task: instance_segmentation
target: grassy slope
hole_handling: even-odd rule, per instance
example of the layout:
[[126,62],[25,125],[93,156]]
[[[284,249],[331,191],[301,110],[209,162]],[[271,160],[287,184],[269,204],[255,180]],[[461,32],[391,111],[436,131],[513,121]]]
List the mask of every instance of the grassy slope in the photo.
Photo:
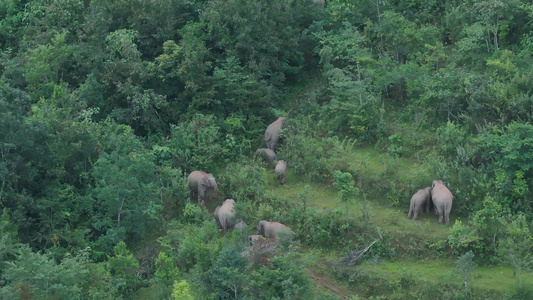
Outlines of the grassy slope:
[[[416,297],[400,287],[395,286],[401,278],[406,277],[416,282],[440,282],[450,279],[454,272],[455,259],[448,255],[437,254],[441,257],[436,258],[427,244],[446,239],[457,217],[452,213],[450,226],[439,224],[436,216],[421,214],[418,221],[406,219],[409,199],[398,201],[396,206],[385,204],[387,200],[379,199],[374,195],[368,197],[371,214],[371,226],[378,228],[394,241],[397,247],[402,249],[395,261],[366,261],[356,268],[359,272],[363,272],[375,277],[377,282],[387,286],[380,288],[378,283],[370,292],[368,286],[361,289],[355,284],[348,286],[333,279],[332,272],[325,261],[339,257],[343,253],[312,254],[316,260],[316,265],[310,267],[312,277],[318,287],[344,298],[356,294],[364,296],[381,294],[387,297],[401,299],[408,297]],[[298,176],[289,172],[286,184],[282,186],[275,182],[273,174],[269,174],[271,191],[275,196],[293,201],[297,200],[305,185],[311,186],[311,191],[308,196],[310,205],[318,209],[331,210],[342,204],[336,200],[337,194],[335,188],[310,182],[299,181]],[[508,290],[518,279],[514,277],[512,268],[505,266],[475,266],[470,286],[474,289],[496,294],[501,294]],[[381,175],[385,167],[385,157],[372,148],[361,148],[349,152],[344,158],[331,158],[349,160],[349,171],[365,178],[370,178]],[[410,159],[399,159],[394,163],[403,170],[395,175],[397,181],[419,175],[420,163]],[[360,203],[355,202],[351,208],[356,218],[360,215]],[[523,277],[523,284],[533,284],[533,276],[526,273]]]

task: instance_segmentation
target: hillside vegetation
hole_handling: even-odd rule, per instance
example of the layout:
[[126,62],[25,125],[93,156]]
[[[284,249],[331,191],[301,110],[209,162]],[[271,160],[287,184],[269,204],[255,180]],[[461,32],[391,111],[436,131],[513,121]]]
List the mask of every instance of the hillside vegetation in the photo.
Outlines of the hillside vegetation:
[[[533,299],[533,199],[533,4],[525,0],[334,0],[325,2],[310,0],[0,0],[0,299]],[[433,214],[421,213],[418,220],[406,219],[412,195],[440,178],[455,196],[449,224],[440,224]],[[288,162],[287,182],[281,186],[271,167],[253,158],[257,148],[265,148],[264,130],[279,117],[286,117],[276,150],[277,159]],[[218,199],[193,200],[187,182],[188,175],[197,169],[214,175],[218,184]],[[236,230],[224,234],[216,224],[212,212],[228,198],[235,199],[236,217],[249,225],[242,234]],[[292,229],[275,240],[261,240],[251,247],[248,240],[261,220],[281,222]]]

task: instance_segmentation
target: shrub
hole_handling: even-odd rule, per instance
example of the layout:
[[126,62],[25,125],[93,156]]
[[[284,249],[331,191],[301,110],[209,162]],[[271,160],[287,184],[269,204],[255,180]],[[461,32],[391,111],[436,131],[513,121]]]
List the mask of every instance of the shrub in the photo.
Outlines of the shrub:
[[223,173],[219,176],[220,188],[226,196],[226,198],[231,198],[240,201],[252,200],[256,201],[262,199],[266,185],[266,170],[259,165],[251,161],[244,161],[244,163],[229,163]]
[[254,271],[250,274],[249,285],[253,299],[310,299],[312,296],[311,279],[307,272],[302,272],[304,266],[300,258],[300,254],[296,252],[291,252],[284,255],[278,255],[269,260],[269,264],[261,267],[256,271]]

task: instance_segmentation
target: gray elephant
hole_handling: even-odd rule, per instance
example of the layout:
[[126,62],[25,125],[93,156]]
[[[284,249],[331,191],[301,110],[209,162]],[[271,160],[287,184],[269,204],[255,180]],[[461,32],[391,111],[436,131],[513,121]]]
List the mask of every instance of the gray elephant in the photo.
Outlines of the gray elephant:
[[248,237],[248,241],[250,245],[251,246],[252,246],[259,240],[263,238],[261,235],[249,235]]
[[417,220],[419,212],[423,211],[425,206],[426,213],[429,213],[431,201],[431,193],[432,187],[427,187],[417,191],[412,197],[411,199],[409,212],[406,218]]
[[276,176],[280,179],[280,183],[283,184],[286,182],[286,173],[287,169],[286,162],[283,160],[279,160],[276,165],[275,168],[275,172]]
[[219,215],[219,210],[221,206],[217,206],[214,211],[213,216],[217,225],[219,229],[222,229],[222,227],[219,220],[218,213]]
[[213,215],[218,225],[218,227],[222,229],[224,234],[229,230],[233,229],[235,225],[235,217],[236,213],[234,207],[234,203],[235,203],[233,199],[226,199],[222,206],[217,207]]
[[450,191],[442,180],[434,180],[432,185],[431,196],[435,209],[438,213],[439,217],[439,223],[444,223],[449,224],[449,216],[454,198],[453,194]]
[[215,198],[218,199],[218,186],[215,179],[212,174],[209,174],[202,171],[192,171],[188,177],[188,184],[190,191],[191,195],[191,199],[199,199],[203,200],[204,204],[206,203],[209,198],[211,190],[215,190]]
[[245,230],[246,230],[248,226],[247,225],[243,220],[239,219],[234,226],[233,230],[238,230],[240,234],[243,234]]
[[255,155],[256,158],[260,158],[263,161],[269,164],[270,168],[274,168],[275,166],[275,162],[277,159],[277,157],[274,151],[270,149],[266,148],[261,148],[256,150]]
[[269,125],[265,131],[264,138],[267,148],[271,149],[271,150],[275,151],[275,148],[279,140],[280,136],[281,129],[283,128],[283,124],[285,120],[285,118],[283,117],[279,117],[278,119]]
[[263,220],[258,223],[257,230],[257,234],[260,235],[264,236],[266,238],[277,238],[279,233],[282,231],[288,232],[286,233],[290,234],[293,232],[288,227],[280,223],[276,222],[271,222]]

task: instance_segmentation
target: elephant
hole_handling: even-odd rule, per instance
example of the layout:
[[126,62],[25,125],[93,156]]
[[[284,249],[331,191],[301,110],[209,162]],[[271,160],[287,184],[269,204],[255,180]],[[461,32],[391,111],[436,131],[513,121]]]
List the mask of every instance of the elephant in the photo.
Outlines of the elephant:
[[257,234],[260,235],[264,236],[266,238],[277,238],[280,231],[285,231],[289,233],[293,232],[286,226],[280,223],[276,222],[271,222],[263,220],[258,223],[257,230]]
[[190,191],[191,195],[191,199],[199,199],[203,200],[204,204],[206,203],[209,198],[211,190],[215,190],[215,198],[218,199],[218,187],[215,179],[212,174],[209,174],[202,171],[192,171],[188,177],[188,184]]
[[214,211],[213,215],[215,219],[215,221],[219,229],[222,229],[222,227],[219,220],[218,213],[219,215],[219,210],[221,206],[217,206]]
[[430,204],[432,200],[431,197],[431,193],[432,187],[427,187],[417,191],[412,197],[411,199],[409,212],[406,218],[417,220],[419,212],[424,210],[424,206],[428,214],[430,209]]
[[283,117],[279,117],[278,119],[269,125],[265,131],[264,138],[267,148],[271,149],[271,150],[275,151],[275,148],[279,140],[280,136],[281,129],[283,128],[283,124],[285,120],[285,118]]
[[275,173],[280,180],[280,183],[283,184],[286,182],[286,172],[287,168],[286,163],[284,160],[279,160],[276,165],[275,168]]
[[251,247],[252,246],[259,240],[264,238],[260,235],[249,235],[248,237],[248,241]]
[[271,168],[274,168],[277,157],[274,151],[270,149],[266,148],[259,148],[261,149],[257,149],[255,153],[256,158],[261,158],[264,162],[268,163]]
[[450,191],[442,180],[434,180],[432,184],[431,195],[432,201],[434,205],[435,209],[438,213],[439,217],[439,223],[444,223],[449,224],[449,216],[454,198],[453,194]]
[[224,234],[229,230],[234,228],[235,224],[235,217],[236,213],[234,207],[235,200],[231,199],[226,199],[222,205],[216,208],[213,214],[214,218],[217,221],[218,227],[222,229]]
[[239,219],[234,226],[234,230],[237,230],[241,233],[239,234],[243,234],[247,227],[248,227],[246,223],[243,220]]

